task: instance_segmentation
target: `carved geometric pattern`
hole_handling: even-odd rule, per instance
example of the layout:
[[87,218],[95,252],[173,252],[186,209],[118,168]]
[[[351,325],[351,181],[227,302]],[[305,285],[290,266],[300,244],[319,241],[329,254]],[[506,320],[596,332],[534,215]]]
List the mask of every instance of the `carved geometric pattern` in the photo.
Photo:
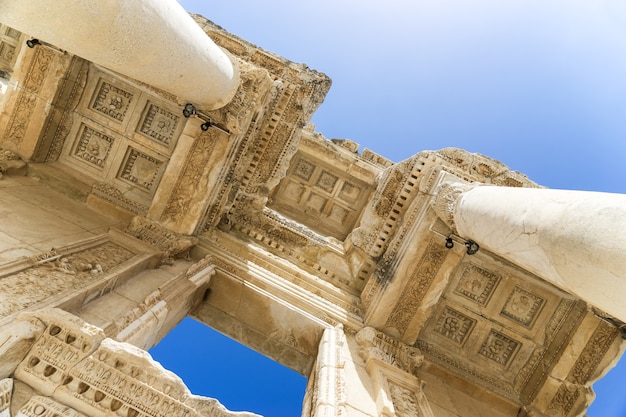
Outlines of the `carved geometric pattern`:
[[105,81],[102,81],[96,94],[92,108],[99,112],[120,122],[123,121],[132,100],[133,94],[118,87],[110,84]]
[[517,349],[520,343],[492,329],[491,329],[489,334],[483,343],[479,351],[480,354],[492,360],[498,364],[506,366]]
[[338,177],[326,171],[322,171],[317,181],[316,185],[320,188],[331,194],[338,179]]
[[417,397],[414,392],[410,390],[390,382],[389,385],[392,403],[393,403],[395,415],[397,417],[420,417],[423,415],[419,410],[419,403]]
[[10,406],[13,388],[13,379],[9,378],[5,378],[0,380],[0,416],[9,416],[8,412],[4,412],[10,408]]
[[21,143],[26,134],[27,129],[32,117],[33,112],[35,107],[37,94],[41,88],[50,68],[54,53],[51,49],[43,48],[36,48],[34,55],[28,70],[27,76],[23,83],[24,90],[19,95],[4,136],[6,141],[7,140],[17,144]]
[[439,318],[434,329],[438,333],[462,345],[476,322],[476,321],[449,307],[446,307]]
[[301,158],[298,162],[294,170],[294,175],[301,178],[306,181],[309,181],[314,171],[315,167],[313,163]]
[[130,147],[121,168],[119,177],[149,191],[152,189],[163,162],[151,156],[145,154],[131,147]]
[[[0,318],[29,307],[44,300],[48,299],[70,289],[77,290],[88,284],[113,268],[130,259],[135,254],[112,242],[107,242],[101,245],[60,257],[56,256],[40,261],[34,266],[3,277],[0,287]],[[25,298],[25,293],[32,294]]]
[[109,155],[114,139],[83,124],[82,132],[77,142],[74,154],[77,157],[95,166],[100,169],[104,167],[106,160]]
[[1,42],[0,45],[0,58],[1,60],[10,61],[13,59],[15,48],[14,46],[9,44],[5,42]]
[[348,182],[344,182],[339,193],[338,197],[348,203],[354,203],[357,199],[360,193],[361,189],[358,187]]
[[20,409],[18,415],[22,416],[31,417],[86,417],[86,415],[76,411],[73,409],[65,405],[52,400],[51,398],[35,395],[29,399],[27,403]]
[[10,27],[7,27],[6,34],[5,32],[6,36],[7,36],[16,40],[18,40],[20,35],[20,32],[17,30]]
[[407,330],[410,322],[416,313],[430,286],[434,280],[445,259],[447,253],[443,247],[436,239],[430,240],[424,253],[417,263],[415,268],[393,311],[387,320],[385,326],[394,327],[402,334]]
[[178,124],[180,117],[170,112],[151,103],[149,103],[149,107],[143,120],[140,124],[139,131],[144,134],[165,145],[170,145]]
[[525,326],[529,327],[540,310],[544,303],[544,300],[540,297],[519,287],[515,286],[508,298],[500,314]]
[[479,304],[484,305],[488,302],[492,294],[500,279],[500,276],[494,273],[487,271],[472,264],[467,264],[463,271],[457,287],[454,292],[463,296]]
[[321,213],[327,200],[327,199],[317,194],[311,193],[306,203],[306,206],[315,210],[316,211]]

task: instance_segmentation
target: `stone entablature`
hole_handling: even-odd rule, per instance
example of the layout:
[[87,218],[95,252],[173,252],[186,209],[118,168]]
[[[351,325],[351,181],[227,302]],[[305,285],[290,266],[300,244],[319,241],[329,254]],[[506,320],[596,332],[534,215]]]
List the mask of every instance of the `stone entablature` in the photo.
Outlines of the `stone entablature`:
[[[0,331],[6,330],[19,311],[58,306],[69,313],[47,313],[59,323],[19,322],[20,331],[40,339],[15,343],[30,356],[0,363],[1,377],[20,364],[14,378],[0,381],[0,415],[11,408],[31,417],[56,413],[77,417],[83,415],[162,416],[166,412],[143,401],[172,405],[173,415],[220,414],[211,401],[193,399],[165,373],[157,373],[152,383],[136,369],[154,366],[141,352],[120,342],[148,349],[188,314],[310,378],[304,415],[432,416],[449,410],[443,391],[494,397],[495,416],[580,415],[590,398],[589,385],[620,352],[619,322],[600,319],[586,303],[482,247],[478,253],[469,255],[453,221],[456,198],[474,183],[496,186],[539,188],[524,176],[487,157],[455,149],[423,152],[396,164],[346,139],[327,140],[308,123],[331,84],[327,76],[262,50],[196,15],[194,20],[219,45],[232,53],[242,80],[232,100],[224,107],[185,118],[174,95],[115,73],[53,47],[26,48],[16,44],[16,57],[9,68],[17,88],[5,94],[0,121],[2,141],[26,162],[45,164],[45,170],[63,172],[56,180],[56,188],[86,189],[86,203],[125,224],[121,230],[85,240],[64,237],[52,252],[0,265]],[[30,383],[42,395],[16,400],[6,395],[14,381]],[[132,400],[117,383],[127,379],[144,391]],[[455,182],[465,185],[446,193],[441,185]],[[61,345],[62,361],[45,349]],[[431,392],[423,381],[436,381]],[[80,324],[77,315],[94,326]]]
[[20,316],[14,324],[4,327],[0,333],[3,341],[9,335],[11,340],[0,347],[0,351],[5,365],[9,365],[9,357],[13,362],[14,369],[5,366],[0,375],[0,411],[5,415],[24,415],[28,416],[61,415],[70,417],[89,416],[158,417],[231,416],[252,417],[257,415],[250,413],[231,413],[215,400],[192,395],[178,377],[164,369],[144,351],[134,346],[107,338],[102,329],[89,324],[62,310],[51,309]]

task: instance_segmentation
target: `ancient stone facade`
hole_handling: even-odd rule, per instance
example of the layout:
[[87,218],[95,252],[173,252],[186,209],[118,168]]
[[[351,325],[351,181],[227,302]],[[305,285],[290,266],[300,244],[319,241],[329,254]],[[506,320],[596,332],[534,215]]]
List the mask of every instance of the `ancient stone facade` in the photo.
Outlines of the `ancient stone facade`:
[[622,322],[530,270],[509,260],[456,234],[455,213],[458,197],[478,183],[502,187],[539,188],[528,178],[489,158],[456,149],[422,152],[397,164],[348,140],[327,140],[308,123],[331,85],[327,76],[262,50],[197,15],[194,22],[233,58],[241,78],[235,95],[225,106],[186,117],[178,97],[145,82],[119,74],[52,45],[25,46],[28,35],[0,25],[0,74],[4,79],[0,118],[0,182],[2,226],[0,237],[0,416],[233,416],[215,400],[192,396],[180,380],[151,360],[146,352],[184,317],[189,315],[309,378],[302,416],[472,417],[581,416],[593,397],[590,386],[621,354]]

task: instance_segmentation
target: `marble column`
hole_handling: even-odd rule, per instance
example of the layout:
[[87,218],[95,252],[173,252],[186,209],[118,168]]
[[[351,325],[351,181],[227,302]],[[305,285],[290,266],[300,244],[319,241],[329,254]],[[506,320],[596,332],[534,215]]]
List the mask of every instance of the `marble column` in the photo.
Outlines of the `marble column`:
[[9,26],[102,66],[176,95],[185,102],[191,102],[201,109],[208,110],[219,108],[228,103],[235,93],[239,84],[239,72],[232,58],[213,42],[175,0],[104,0],[98,1],[76,0],[0,0],[1,22]]
[[626,195],[593,192],[469,185],[455,183],[442,185],[434,205],[440,217],[456,230],[459,236],[476,241],[480,246],[526,269],[612,315],[622,321],[626,322]]

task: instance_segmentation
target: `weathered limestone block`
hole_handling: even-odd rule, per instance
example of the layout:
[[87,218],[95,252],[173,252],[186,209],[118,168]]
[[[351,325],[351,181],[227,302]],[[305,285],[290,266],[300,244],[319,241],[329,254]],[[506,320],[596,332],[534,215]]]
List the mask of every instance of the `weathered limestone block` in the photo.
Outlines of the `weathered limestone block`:
[[[192,395],[179,377],[165,369],[151,358],[147,352],[134,346],[105,337],[103,330],[87,323],[72,314],[56,309],[33,312],[3,329],[16,334],[12,343],[3,343],[2,348],[10,353],[18,351],[21,360],[14,372],[7,369],[6,373],[13,373],[16,380],[29,385],[34,391],[45,396],[34,396],[18,411],[17,416],[34,417],[61,415],[69,417],[173,417],[223,417],[230,416],[253,417],[253,413],[231,413],[215,400]],[[10,385],[14,382],[10,379],[2,379],[0,383],[0,417],[10,406]],[[23,322],[30,323],[28,319],[45,324],[45,329],[38,328],[38,335],[24,339],[28,334],[23,329]],[[14,353],[14,360],[8,363],[2,354],[4,368],[16,363]],[[24,340],[31,343],[19,343]]]
[[25,175],[27,171],[27,165],[25,161],[21,159],[19,155],[10,148],[13,148],[9,142],[4,144],[0,144],[0,180],[5,175]]
[[160,249],[163,253],[163,257],[162,262],[166,264],[172,264],[174,259],[186,256],[190,248],[197,243],[197,239],[193,237],[181,235],[170,231],[164,227],[145,218],[137,216],[133,218],[126,232],[132,236],[137,238]]
[[45,328],[45,324],[37,318],[29,314],[24,314],[19,316],[11,325],[0,328],[0,378],[6,378],[10,376],[18,365],[24,358],[30,349],[35,340],[41,335]]
[[12,394],[13,386],[13,379],[10,378],[0,379],[0,417],[10,417],[11,398]]

